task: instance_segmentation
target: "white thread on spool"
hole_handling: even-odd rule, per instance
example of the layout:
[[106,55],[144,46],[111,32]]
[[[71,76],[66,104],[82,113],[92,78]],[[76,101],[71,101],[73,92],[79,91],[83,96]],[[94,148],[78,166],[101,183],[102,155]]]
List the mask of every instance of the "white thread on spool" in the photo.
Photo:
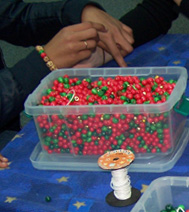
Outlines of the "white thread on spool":
[[114,190],[114,194],[117,199],[121,200],[125,200],[130,198],[131,196],[131,192],[130,177],[126,174],[128,173],[127,168],[123,168],[121,169],[113,170],[111,171],[112,177],[110,184],[111,188]]

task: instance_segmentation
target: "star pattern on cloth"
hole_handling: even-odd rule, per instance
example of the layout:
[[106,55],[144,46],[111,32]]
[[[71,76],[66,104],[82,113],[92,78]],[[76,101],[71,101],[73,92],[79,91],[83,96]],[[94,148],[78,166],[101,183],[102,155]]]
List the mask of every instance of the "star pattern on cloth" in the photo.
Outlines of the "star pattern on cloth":
[[63,182],[67,182],[69,178],[70,177],[63,177],[65,176],[62,177],[57,179],[57,180],[59,183]]
[[142,194],[143,193],[144,193],[148,187],[148,185],[142,184],[142,189],[140,190]]
[[165,50],[165,47],[161,46],[163,47],[159,47],[158,50],[161,51]]
[[175,61],[174,60],[173,64],[177,65],[181,63],[181,61],[179,60]]
[[14,136],[11,140],[12,141],[13,141],[17,138],[23,138],[21,137],[25,134],[21,133],[23,134],[18,134]]
[[9,165],[12,163],[10,161],[8,164],[8,167],[2,168],[0,168],[0,171],[2,171],[6,169],[10,169]]
[[12,203],[12,201],[14,201],[18,198],[14,197],[11,197],[7,196],[5,202],[6,203]]
[[78,210],[81,206],[86,206],[85,203],[86,202],[80,202],[78,201],[74,204],[73,205],[77,207]]

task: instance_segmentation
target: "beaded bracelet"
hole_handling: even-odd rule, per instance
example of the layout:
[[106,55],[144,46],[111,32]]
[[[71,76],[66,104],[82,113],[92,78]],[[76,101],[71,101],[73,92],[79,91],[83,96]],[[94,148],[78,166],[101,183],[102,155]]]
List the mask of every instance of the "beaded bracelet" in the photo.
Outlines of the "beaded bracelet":
[[35,47],[38,52],[39,53],[41,57],[44,61],[49,69],[52,71],[56,70],[57,68],[54,64],[46,54],[44,51],[44,48],[43,47],[38,45],[38,46]]

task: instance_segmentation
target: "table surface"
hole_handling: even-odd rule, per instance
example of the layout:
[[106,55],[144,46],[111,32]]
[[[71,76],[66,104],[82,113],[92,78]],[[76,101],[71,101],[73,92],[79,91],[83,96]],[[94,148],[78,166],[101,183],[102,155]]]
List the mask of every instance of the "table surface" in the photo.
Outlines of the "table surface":
[[[111,172],[63,171],[57,171],[41,170],[35,169],[29,159],[34,148],[39,141],[33,120],[25,126],[3,150],[2,154],[11,160],[9,169],[0,169],[0,211],[5,212],[76,212],[89,212],[103,211],[114,212],[131,211],[134,205],[126,207],[117,208],[109,206],[105,200],[106,195],[113,190],[110,188]],[[183,35],[182,34],[174,35],[169,34],[160,37],[138,48],[131,54],[124,59],[130,67],[148,66],[185,66],[189,71],[189,34]],[[163,176],[189,176],[189,143],[183,154],[172,169],[162,173],[141,173],[133,172],[129,173],[132,186],[138,189],[143,193],[152,181]],[[108,67],[117,67],[117,65],[113,60],[105,65]],[[46,196],[50,196],[52,200],[49,202],[44,201]],[[189,95],[189,87],[187,85],[186,94]]]

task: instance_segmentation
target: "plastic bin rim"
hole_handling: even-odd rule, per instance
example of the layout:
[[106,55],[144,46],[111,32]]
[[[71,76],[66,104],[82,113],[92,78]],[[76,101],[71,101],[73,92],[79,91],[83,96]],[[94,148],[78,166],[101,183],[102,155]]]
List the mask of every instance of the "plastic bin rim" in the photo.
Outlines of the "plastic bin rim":
[[[92,110],[97,114],[101,114],[101,112],[97,112],[93,109],[100,109],[98,108],[108,109],[112,106],[114,111],[107,111],[112,114],[117,113],[117,112],[118,111],[114,112],[116,108],[125,109],[127,109],[126,113],[134,113],[132,109],[131,111],[131,107],[139,111],[137,112],[144,113],[155,113],[159,111],[152,111],[155,110],[153,109],[158,110],[160,106],[165,108],[161,109],[160,113],[168,112],[175,105],[169,105],[170,101],[173,99],[172,94],[170,97],[166,102],[157,104],[134,104],[122,105],[124,104],[118,105],[69,105],[63,106],[64,105],[56,106],[43,106],[31,105],[30,103],[32,98],[32,94],[30,94],[26,100],[24,104],[25,108],[25,112],[30,115],[50,114],[54,114],[55,110],[59,112],[64,110],[73,109],[77,110],[77,108]],[[136,70],[143,69],[159,69],[163,68],[168,69],[172,68],[174,69],[178,69],[178,68],[182,70],[180,77],[184,78],[187,77],[187,71],[185,67],[171,66],[157,66],[153,67],[120,67],[114,68],[110,67],[100,68],[102,69],[106,69],[110,70],[111,69],[115,69],[119,70],[126,69]],[[39,86],[44,82],[44,80],[48,78],[49,76],[54,74],[54,72],[60,72],[68,70],[73,70],[75,69],[70,69],[64,68],[66,69],[59,69],[53,72],[52,72],[43,79],[40,84],[33,92],[34,93]],[[82,68],[77,69],[77,73],[80,70],[85,71],[83,70],[88,71],[92,70],[93,71],[99,69],[99,68]],[[86,112],[86,113],[82,111],[83,114],[89,114],[89,112]],[[127,74],[129,75],[124,75],[126,76],[130,76],[133,74]],[[179,99],[178,98],[175,102],[176,105],[176,103]],[[40,112],[36,113],[36,111],[37,110]],[[174,93],[175,88],[172,92]],[[71,115],[73,113],[69,114],[67,115]],[[98,76],[96,75],[91,75],[94,76]],[[79,113],[75,115],[77,115],[80,113],[78,112]],[[40,111],[43,110],[45,111]]]

